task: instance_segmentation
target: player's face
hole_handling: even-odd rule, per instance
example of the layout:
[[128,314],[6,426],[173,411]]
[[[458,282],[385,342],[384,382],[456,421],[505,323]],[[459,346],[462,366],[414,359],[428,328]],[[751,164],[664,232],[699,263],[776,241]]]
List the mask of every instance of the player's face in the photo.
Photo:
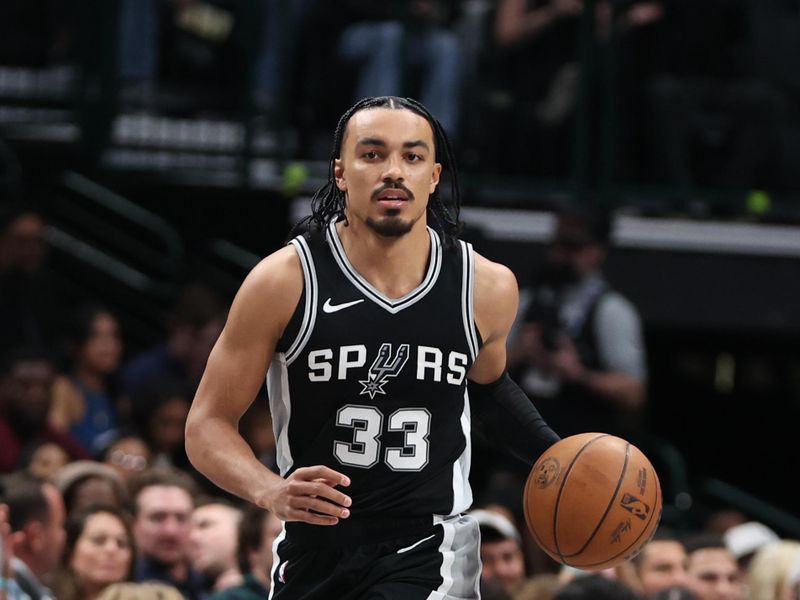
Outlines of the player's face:
[[442,166],[435,162],[435,149],[432,129],[427,120],[412,111],[403,109],[372,108],[357,112],[350,119],[343,139],[341,157],[335,161],[336,186],[345,193],[347,218],[353,224],[361,222],[380,235],[386,237],[396,237],[409,233],[416,223],[426,224],[425,216],[429,196],[437,187]]

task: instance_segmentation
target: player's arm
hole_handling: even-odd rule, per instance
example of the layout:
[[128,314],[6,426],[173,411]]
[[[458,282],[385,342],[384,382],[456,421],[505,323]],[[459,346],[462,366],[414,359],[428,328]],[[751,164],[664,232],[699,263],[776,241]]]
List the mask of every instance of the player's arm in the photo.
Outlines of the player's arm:
[[492,262],[476,254],[475,271],[474,303],[476,324],[483,340],[483,346],[469,374],[469,390],[473,412],[503,444],[516,456],[531,465],[544,450],[561,438],[549,428],[527,396],[505,371],[507,338],[517,311],[519,293],[515,277],[507,267]]
[[246,278],[234,300],[224,329],[211,353],[188,417],[186,428],[186,451],[193,465],[218,486],[274,512],[280,519],[327,525],[337,524],[338,518],[348,516],[349,512],[336,505],[349,506],[351,500],[333,486],[350,484],[345,476],[325,466],[298,468],[286,480],[267,469],[255,456],[251,448],[238,432],[239,420],[253,401],[262,385],[276,345],[302,294],[303,281],[301,267],[293,247],[285,247],[262,261]]

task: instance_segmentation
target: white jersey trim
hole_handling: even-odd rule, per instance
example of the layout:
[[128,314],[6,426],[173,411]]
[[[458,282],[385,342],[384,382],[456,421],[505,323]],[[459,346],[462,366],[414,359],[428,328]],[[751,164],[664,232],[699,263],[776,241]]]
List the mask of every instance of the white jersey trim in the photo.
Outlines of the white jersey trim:
[[273,424],[273,431],[276,441],[276,461],[282,477],[292,468],[293,460],[289,438],[289,425],[291,414],[291,402],[288,378],[287,361],[284,353],[276,353],[267,373],[267,387]]
[[462,252],[462,315],[467,343],[470,350],[472,362],[476,360],[479,349],[479,340],[475,324],[474,311],[474,257],[472,245],[464,241],[460,241]]
[[279,544],[286,538],[286,526],[284,521],[282,529],[278,536],[275,539],[272,546],[273,564],[270,573],[270,580],[271,582],[268,600],[272,599],[275,590],[277,586],[275,585],[277,572],[281,565],[281,560],[278,551]]
[[443,530],[443,540],[438,549],[442,559],[440,569],[441,585],[427,596],[427,600],[476,600],[480,597],[479,584],[481,571],[480,552],[480,536],[478,523],[471,515],[458,515],[447,517],[434,515],[434,525],[440,525]]
[[304,276],[305,292],[305,303],[303,317],[298,334],[286,353],[286,359],[287,365],[291,365],[307,343],[313,331],[317,313],[318,295],[318,286],[313,258],[309,247],[305,239],[301,237],[297,237],[289,242],[294,246],[300,260]]
[[392,314],[396,313],[414,304],[425,296],[433,287],[438,278],[442,264],[442,255],[441,242],[438,235],[429,227],[427,227],[431,242],[430,260],[426,274],[422,282],[413,290],[400,298],[394,299],[389,298],[378,290],[362,276],[354,268],[347,257],[338,234],[335,223],[331,222],[329,226],[327,239],[335,260],[347,279],[368,298]]
[[468,393],[465,387],[464,396],[464,407],[460,419],[460,424],[465,440],[465,447],[459,458],[453,465],[453,506],[451,514],[458,514],[469,509],[473,500],[472,490],[469,481],[469,475],[471,467],[471,417]]

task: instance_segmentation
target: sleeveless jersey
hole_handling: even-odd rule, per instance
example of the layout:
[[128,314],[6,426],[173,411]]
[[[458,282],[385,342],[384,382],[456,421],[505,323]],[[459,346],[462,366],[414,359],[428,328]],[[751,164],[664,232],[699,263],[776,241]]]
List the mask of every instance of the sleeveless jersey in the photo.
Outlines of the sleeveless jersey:
[[429,228],[430,256],[426,274],[419,286],[401,298],[389,299],[355,271],[346,256],[334,224],[329,225],[325,236],[299,237],[290,241],[299,256],[304,276],[304,293],[276,350],[267,378],[280,472],[284,477],[299,467],[323,464],[349,476],[352,485],[342,490],[352,498],[351,517],[451,515],[467,510],[473,500],[468,480],[470,464],[470,415],[466,376],[481,346],[473,316],[474,259],[471,245],[462,241],[445,249],[437,233]]

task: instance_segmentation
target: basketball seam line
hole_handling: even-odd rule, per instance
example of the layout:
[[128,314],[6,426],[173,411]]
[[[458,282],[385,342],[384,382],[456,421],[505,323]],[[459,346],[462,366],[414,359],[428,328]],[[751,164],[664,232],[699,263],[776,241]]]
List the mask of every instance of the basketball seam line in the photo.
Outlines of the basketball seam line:
[[607,437],[608,434],[600,434],[586,443],[575,455],[565,471],[563,480],[562,480],[556,500],[553,518],[553,525],[552,529],[556,548],[556,552],[564,563],[568,565],[565,555],[561,552],[558,537],[558,532],[557,525],[559,508],[562,494],[570,473],[577,460],[584,451],[592,444],[603,437]]

